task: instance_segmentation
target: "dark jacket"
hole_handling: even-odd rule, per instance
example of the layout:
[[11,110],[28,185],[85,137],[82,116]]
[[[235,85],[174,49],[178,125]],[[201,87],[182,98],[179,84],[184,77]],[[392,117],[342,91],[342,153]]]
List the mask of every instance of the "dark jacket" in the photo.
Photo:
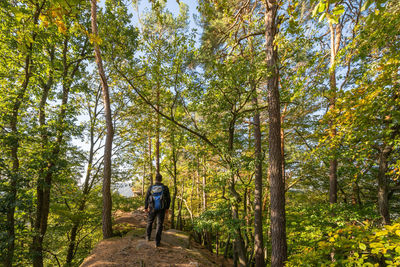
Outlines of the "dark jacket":
[[[163,187],[163,196],[165,205],[165,209],[169,209],[171,201],[169,189],[168,187],[161,183],[156,182],[154,185],[162,185]],[[150,186],[147,191],[145,199],[145,209],[149,208],[150,203],[151,191],[151,187],[153,186]]]

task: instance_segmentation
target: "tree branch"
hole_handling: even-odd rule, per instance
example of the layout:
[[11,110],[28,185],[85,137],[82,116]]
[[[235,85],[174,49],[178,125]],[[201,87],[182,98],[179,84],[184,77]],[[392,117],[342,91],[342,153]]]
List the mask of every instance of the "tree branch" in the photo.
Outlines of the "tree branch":
[[172,122],[181,128],[189,132],[198,137],[206,143],[212,147],[216,149],[221,155],[221,152],[219,148],[213,143],[204,135],[199,133],[175,120],[174,118],[169,116],[165,114],[156,107],[150,100],[145,97],[142,93],[122,71],[116,68],[116,70],[126,81],[131,87],[147,105],[148,105],[155,111],[163,117],[168,120]]

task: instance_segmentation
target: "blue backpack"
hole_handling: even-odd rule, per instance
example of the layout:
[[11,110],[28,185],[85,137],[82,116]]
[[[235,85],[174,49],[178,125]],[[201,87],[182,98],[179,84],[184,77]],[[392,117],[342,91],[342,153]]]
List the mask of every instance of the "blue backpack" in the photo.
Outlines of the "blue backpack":
[[153,205],[154,210],[156,211],[164,209],[163,189],[163,185],[153,185],[151,189],[151,197]]

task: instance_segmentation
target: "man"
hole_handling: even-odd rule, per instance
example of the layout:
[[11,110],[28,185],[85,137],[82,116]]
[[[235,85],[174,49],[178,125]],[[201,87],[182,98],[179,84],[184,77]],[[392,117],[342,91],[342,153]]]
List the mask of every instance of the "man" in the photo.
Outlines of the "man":
[[158,173],[155,180],[155,184],[149,187],[146,194],[145,203],[145,210],[148,214],[147,226],[146,233],[146,240],[150,241],[151,234],[153,222],[157,217],[156,239],[155,237],[156,244],[156,248],[160,246],[161,237],[165,215],[169,216],[168,215],[171,200],[170,197],[169,188],[161,183],[162,179],[162,175]]

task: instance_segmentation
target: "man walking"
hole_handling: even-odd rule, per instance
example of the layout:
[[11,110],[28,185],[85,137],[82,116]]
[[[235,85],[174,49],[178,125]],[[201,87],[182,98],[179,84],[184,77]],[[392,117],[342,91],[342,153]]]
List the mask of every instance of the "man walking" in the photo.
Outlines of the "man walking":
[[146,240],[150,241],[151,234],[153,222],[157,217],[156,239],[155,237],[156,244],[156,248],[160,246],[161,237],[165,215],[169,216],[168,215],[171,200],[170,197],[169,188],[161,183],[162,179],[162,175],[158,173],[155,180],[155,184],[149,187],[146,194],[145,203],[145,210],[148,214],[147,226],[146,233]]

